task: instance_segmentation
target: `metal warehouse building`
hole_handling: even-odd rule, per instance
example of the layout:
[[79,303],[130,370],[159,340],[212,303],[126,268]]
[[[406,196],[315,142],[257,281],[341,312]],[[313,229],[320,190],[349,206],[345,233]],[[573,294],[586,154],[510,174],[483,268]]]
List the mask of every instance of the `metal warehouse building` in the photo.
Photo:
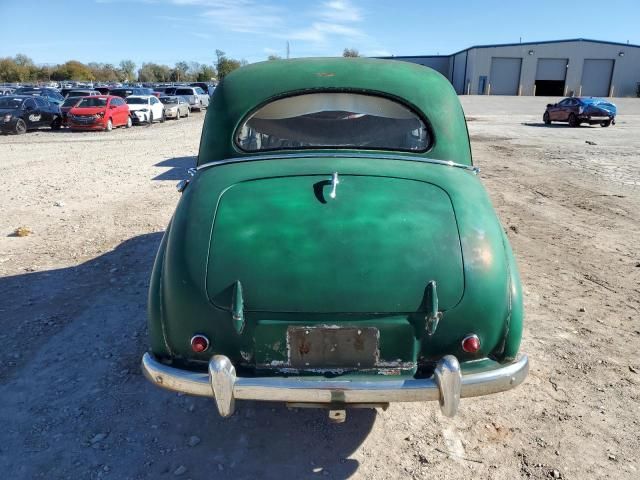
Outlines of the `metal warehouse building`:
[[383,57],[417,63],[433,68],[449,79],[458,94],[501,95],[576,96],[622,97],[637,96],[640,88],[640,46],[621,43],[584,39],[565,40],[474,46],[448,56],[415,56]]

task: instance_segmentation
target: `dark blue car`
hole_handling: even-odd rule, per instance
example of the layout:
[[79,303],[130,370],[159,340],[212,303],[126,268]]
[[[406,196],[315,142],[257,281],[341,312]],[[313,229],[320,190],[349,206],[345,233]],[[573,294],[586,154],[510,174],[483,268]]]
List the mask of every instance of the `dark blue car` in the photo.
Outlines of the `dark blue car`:
[[617,111],[616,106],[604,99],[595,97],[572,97],[563,99],[560,103],[553,104],[548,104],[543,117],[544,124],[549,124],[554,121],[559,122],[568,122],[569,126],[573,127],[577,127],[584,123],[592,125],[599,124],[603,127],[607,127],[614,124]]
[[22,87],[15,90],[14,94],[19,95],[40,96],[46,98],[49,102],[55,104],[60,105],[64,102],[64,97],[60,94],[58,90],[50,88],[42,87]]
[[60,129],[62,125],[62,114],[58,105],[49,101],[45,96],[18,95],[0,96],[0,133],[8,133],[23,134],[30,130],[46,127],[56,130]]

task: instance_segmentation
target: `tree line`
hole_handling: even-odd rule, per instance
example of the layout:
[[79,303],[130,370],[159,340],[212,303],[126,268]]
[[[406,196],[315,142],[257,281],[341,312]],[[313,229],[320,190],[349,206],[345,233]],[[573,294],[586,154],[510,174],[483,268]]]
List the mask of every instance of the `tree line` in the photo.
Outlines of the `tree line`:
[[67,80],[106,82],[129,82],[133,81],[150,82],[183,82],[220,80],[232,71],[246,64],[246,60],[237,60],[226,56],[225,52],[216,49],[216,58],[213,64],[202,64],[195,62],[179,61],[172,67],[167,65],[150,62],[143,63],[139,68],[132,60],[123,60],[117,65],[106,63],[90,62],[86,64],[75,60],[70,60],[64,63],[55,65],[36,65],[31,58],[23,54],[18,54],[13,57],[0,58],[0,81],[9,83],[22,82],[63,81]]
[[[239,68],[247,63],[244,59],[240,60],[229,58],[222,50],[215,50],[215,62],[211,64],[202,64],[195,62],[179,61],[172,67],[167,65],[150,62],[144,63],[136,70],[137,65],[132,60],[121,60],[118,65],[107,63],[90,62],[86,64],[75,60],[70,60],[62,64],[37,66],[29,57],[23,54],[18,54],[13,57],[0,58],[0,81],[9,83],[23,82],[62,81],[68,80],[81,81],[114,82],[129,82],[133,81],[150,82],[190,82],[194,81],[207,82],[214,80],[221,80],[235,69]],[[343,52],[343,57],[359,57],[359,51],[347,48]],[[282,57],[269,55],[268,60],[278,60]]]

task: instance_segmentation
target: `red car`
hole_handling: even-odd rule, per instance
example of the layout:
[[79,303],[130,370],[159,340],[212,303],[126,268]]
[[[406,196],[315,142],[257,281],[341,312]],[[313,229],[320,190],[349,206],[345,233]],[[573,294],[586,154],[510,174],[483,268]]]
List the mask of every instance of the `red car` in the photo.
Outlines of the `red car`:
[[67,124],[72,131],[79,130],[99,130],[110,131],[115,127],[120,126],[131,127],[132,123],[129,113],[129,107],[122,98],[115,96],[100,95],[96,96],[82,97],[79,103],[68,112],[67,117]]

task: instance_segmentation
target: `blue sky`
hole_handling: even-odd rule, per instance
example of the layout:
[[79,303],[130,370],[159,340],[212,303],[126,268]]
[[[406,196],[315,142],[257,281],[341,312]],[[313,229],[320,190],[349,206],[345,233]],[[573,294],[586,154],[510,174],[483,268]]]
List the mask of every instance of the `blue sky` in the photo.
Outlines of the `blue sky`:
[[1,33],[0,57],[24,53],[38,63],[58,63],[71,59],[115,63],[125,58],[134,60],[139,66],[144,60],[172,65],[179,61],[213,63],[216,48],[225,51],[229,56],[253,62],[263,60],[271,53],[285,57],[288,40],[292,57],[340,55],[345,47],[357,48],[362,54],[373,56],[392,55],[447,54],[477,44],[519,42],[580,37],[640,44],[640,1],[601,1],[603,0],[515,2],[487,0],[482,1],[376,0],[93,0],[38,1],[0,0]]

